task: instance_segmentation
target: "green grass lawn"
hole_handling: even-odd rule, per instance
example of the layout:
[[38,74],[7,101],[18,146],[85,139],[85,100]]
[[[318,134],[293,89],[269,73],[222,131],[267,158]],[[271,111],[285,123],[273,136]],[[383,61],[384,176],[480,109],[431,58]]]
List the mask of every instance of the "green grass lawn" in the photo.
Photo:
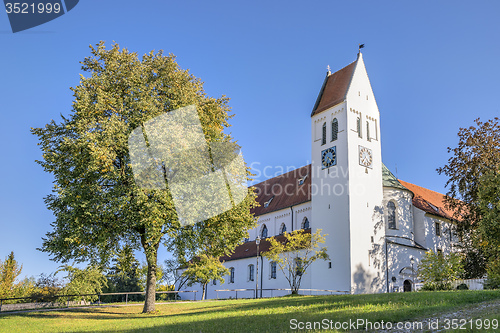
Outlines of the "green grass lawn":
[[[453,291],[449,292],[428,292],[363,295],[303,296],[252,300],[234,300],[157,304],[158,314],[141,314],[142,306],[138,305],[58,311],[37,312],[21,314],[8,314],[0,315],[0,332],[88,332],[92,331],[149,332],[282,332],[291,331],[290,321],[296,318],[297,322],[320,322],[325,319],[329,322],[347,322],[361,319],[373,322],[417,321],[421,319],[459,311],[468,311],[467,319],[487,318],[500,320],[500,291]],[[472,330],[457,330],[457,332],[468,332]],[[488,308],[483,304],[493,304]]]

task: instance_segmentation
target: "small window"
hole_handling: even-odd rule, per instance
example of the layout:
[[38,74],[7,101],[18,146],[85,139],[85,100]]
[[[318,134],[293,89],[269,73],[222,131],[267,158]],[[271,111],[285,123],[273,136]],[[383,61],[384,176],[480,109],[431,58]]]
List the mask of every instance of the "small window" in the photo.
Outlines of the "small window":
[[435,230],[436,236],[441,236],[441,224],[439,222],[435,222]]
[[443,253],[442,249],[437,249],[437,254],[439,257],[443,257]]
[[231,267],[230,270],[230,283],[234,283],[235,279],[234,281],[235,277],[235,271],[234,267]]
[[212,284],[215,285],[216,285],[216,281],[217,283],[216,279],[213,279]]
[[270,207],[269,206],[270,204],[274,198],[274,196],[273,196],[266,202],[264,202],[264,208]]
[[254,281],[254,265],[252,264],[251,263],[248,267],[248,280],[250,281]]
[[370,138],[369,126],[369,122],[367,120],[366,125],[366,131],[367,141],[371,141]]
[[277,267],[277,263],[273,261],[271,263],[271,279],[276,279]]
[[391,229],[396,229],[396,207],[394,203],[395,202],[390,201],[387,205],[388,211],[388,228]]
[[268,229],[266,225],[264,224],[261,231],[261,239],[264,239],[268,237]]
[[335,118],[332,120],[331,127],[331,141],[333,141],[337,140],[338,136],[338,122],[337,118]]
[[357,119],[357,127],[358,137],[362,138],[361,125],[361,119],[359,116]]
[[310,224],[308,219],[306,218],[308,217],[305,217],[302,223],[301,229],[310,229]]
[[284,223],[282,223],[280,228],[279,233],[281,235],[285,233],[287,231],[286,226]]
[[328,268],[331,269],[332,267],[332,262],[328,262]]
[[325,145],[326,143],[326,123],[323,123],[322,130],[322,145]]

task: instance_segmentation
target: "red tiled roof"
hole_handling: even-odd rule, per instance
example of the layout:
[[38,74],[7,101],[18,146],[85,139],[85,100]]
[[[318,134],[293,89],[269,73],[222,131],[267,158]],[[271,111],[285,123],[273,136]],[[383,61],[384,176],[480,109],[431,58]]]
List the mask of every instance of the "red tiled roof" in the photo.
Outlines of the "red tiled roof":
[[[246,258],[253,257],[257,257],[257,246],[254,240],[247,242],[242,244],[236,247],[233,253],[229,256],[224,256],[219,259],[222,261],[228,261]],[[262,239],[259,245],[259,253],[267,252],[270,247],[270,242],[266,239]],[[283,235],[277,235],[279,236],[274,236],[277,241],[282,242],[286,239]],[[303,231],[306,233],[310,233],[312,229],[307,229]]]
[[445,205],[444,200],[446,196],[437,192],[400,180],[399,181],[402,185],[414,193],[413,201],[413,205],[418,208],[428,213],[446,218],[451,220],[455,219],[453,216],[453,211],[447,209]]
[[[311,200],[310,192],[311,182],[311,165],[307,165],[284,174],[264,181],[253,186],[257,195],[257,202],[261,205],[252,209],[252,213],[256,216],[262,215],[270,212],[296,205]],[[298,180],[305,178],[304,182],[301,186]],[[267,207],[264,205],[271,200]]]
[[327,76],[319,94],[311,115],[312,116],[321,112],[341,102],[345,99],[357,61],[356,61],[334,73]]

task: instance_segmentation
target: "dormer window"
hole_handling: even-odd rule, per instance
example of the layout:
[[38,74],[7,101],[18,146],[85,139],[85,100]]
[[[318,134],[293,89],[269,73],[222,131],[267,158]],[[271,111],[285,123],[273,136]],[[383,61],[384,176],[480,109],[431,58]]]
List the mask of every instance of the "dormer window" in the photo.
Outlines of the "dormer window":
[[272,201],[274,197],[273,195],[267,202],[264,202],[264,208],[267,208],[270,204]]
[[302,178],[298,179],[298,185],[303,185],[308,176],[309,175],[306,175]]

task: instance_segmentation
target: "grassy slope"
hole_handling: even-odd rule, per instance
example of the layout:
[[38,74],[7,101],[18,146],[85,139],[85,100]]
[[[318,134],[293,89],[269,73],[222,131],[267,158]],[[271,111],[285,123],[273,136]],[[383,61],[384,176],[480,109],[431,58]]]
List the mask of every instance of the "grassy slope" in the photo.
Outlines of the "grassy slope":
[[[319,296],[306,296],[252,300],[233,300],[190,303],[175,303],[158,305],[159,314],[150,315],[139,314],[143,307],[139,305],[123,307],[83,309],[67,311],[56,311],[0,316],[0,332],[87,332],[91,331],[154,332],[275,332],[290,331],[290,321],[293,317],[300,321],[320,321],[326,318],[334,321],[346,321],[362,318],[373,322],[382,320],[391,322],[417,320],[424,317],[433,317],[440,313],[458,310],[462,308],[474,308],[476,303],[500,300],[500,291],[456,291],[452,292],[434,292],[400,293],[369,295]],[[486,316],[492,318],[500,318],[500,306]]]

